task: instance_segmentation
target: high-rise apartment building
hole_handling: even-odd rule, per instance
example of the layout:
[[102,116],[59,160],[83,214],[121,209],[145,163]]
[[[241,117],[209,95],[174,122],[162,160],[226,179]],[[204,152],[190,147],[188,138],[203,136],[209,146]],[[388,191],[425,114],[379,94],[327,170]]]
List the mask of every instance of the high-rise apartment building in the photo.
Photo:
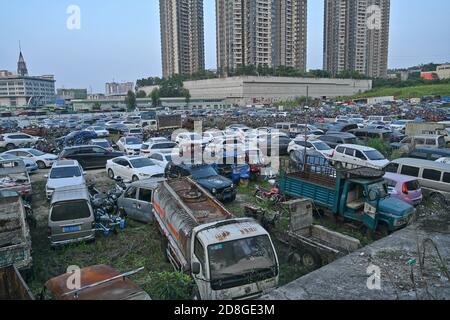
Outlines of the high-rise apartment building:
[[216,0],[217,48],[217,59],[218,69],[223,75],[243,65],[264,65],[272,67],[287,66],[302,70],[306,70],[307,22],[307,0]]
[[205,65],[204,46],[204,29],[203,0],[160,0],[161,45],[162,49],[162,55],[163,77],[166,78],[176,74],[185,75],[189,75],[204,69]]
[[368,77],[379,78],[387,77],[389,34],[390,6],[390,0],[325,0],[324,54],[324,69],[334,75],[336,75],[345,70],[355,71]]

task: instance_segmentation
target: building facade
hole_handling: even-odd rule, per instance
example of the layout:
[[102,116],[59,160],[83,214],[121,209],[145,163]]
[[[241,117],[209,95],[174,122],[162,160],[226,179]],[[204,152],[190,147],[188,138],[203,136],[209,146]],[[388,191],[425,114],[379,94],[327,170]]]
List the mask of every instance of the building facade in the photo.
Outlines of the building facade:
[[55,81],[53,76],[45,76],[37,77],[14,75],[12,76],[0,77],[0,106],[9,107],[41,106],[55,103]]
[[450,79],[450,64],[445,64],[443,65],[437,66],[436,71],[436,73],[439,79],[442,80],[446,79]]
[[161,45],[162,53],[163,78],[167,78],[175,74],[185,75],[189,75],[205,68],[204,37],[204,27],[203,0],[160,0]]
[[390,0],[325,0],[324,39],[324,69],[329,72],[334,76],[344,71],[354,71],[371,78],[387,78],[388,57],[390,14]]
[[232,70],[244,65],[263,65],[272,67],[283,66],[289,66],[303,71],[306,70],[307,26],[307,0],[216,0],[217,61],[218,69],[222,75],[226,75]]
[[191,99],[218,99],[225,100],[232,104],[242,106],[258,104],[270,104],[281,101],[294,100],[308,95],[312,98],[332,98],[346,96],[350,96],[368,91],[372,89],[372,80],[337,79],[323,78],[264,77],[253,77],[231,77],[219,79],[214,79],[194,81],[184,81],[184,88],[188,89],[191,95]]
[[29,76],[28,71],[22,52],[20,52],[17,66],[18,66],[17,74],[13,74],[12,72],[4,71],[0,72],[0,107],[14,108],[18,107],[37,106],[41,106],[55,103],[55,81],[53,75],[37,76]]
[[116,95],[126,95],[129,91],[133,91],[134,93],[134,83],[132,82],[127,82],[121,83],[114,82],[110,83],[106,83],[105,86],[105,92],[107,96]]

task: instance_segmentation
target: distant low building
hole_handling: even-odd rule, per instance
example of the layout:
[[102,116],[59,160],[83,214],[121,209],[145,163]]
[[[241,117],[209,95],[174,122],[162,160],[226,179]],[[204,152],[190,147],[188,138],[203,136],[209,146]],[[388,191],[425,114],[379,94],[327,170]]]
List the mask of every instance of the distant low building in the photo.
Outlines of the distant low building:
[[57,89],[57,98],[60,99],[68,100],[81,99],[87,99],[88,94],[87,93],[87,89],[70,89],[60,88],[62,89]]
[[422,72],[421,71],[420,76],[423,80],[427,80],[429,81],[434,80],[438,77],[437,76],[435,72]]

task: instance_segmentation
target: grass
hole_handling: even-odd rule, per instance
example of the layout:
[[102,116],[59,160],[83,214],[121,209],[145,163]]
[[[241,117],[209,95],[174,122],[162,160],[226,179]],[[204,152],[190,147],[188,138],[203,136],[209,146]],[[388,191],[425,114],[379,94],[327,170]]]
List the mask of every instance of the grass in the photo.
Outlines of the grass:
[[371,97],[388,96],[393,96],[398,99],[420,98],[420,97],[432,95],[450,96],[450,84],[434,84],[430,85],[422,85],[402,88],[388,87],[382,87],[371,90],[351,97],[353,99],[367,98]]

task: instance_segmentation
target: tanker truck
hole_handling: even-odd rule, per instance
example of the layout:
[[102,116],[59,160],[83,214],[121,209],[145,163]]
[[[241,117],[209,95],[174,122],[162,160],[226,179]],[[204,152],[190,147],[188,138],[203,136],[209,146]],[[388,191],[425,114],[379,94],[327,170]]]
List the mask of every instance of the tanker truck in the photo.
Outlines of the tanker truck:
[[196,284],[196,298],[208,300],[254,299],[277,287],[279,275],[279,265],[278,258],[269,233],[253,219],[235,217],[204,189],[190,178],[158,181],[153,184],[152,197],[153,214],[161,233],[163,251],[176,270],[188,273],[192,276]]

